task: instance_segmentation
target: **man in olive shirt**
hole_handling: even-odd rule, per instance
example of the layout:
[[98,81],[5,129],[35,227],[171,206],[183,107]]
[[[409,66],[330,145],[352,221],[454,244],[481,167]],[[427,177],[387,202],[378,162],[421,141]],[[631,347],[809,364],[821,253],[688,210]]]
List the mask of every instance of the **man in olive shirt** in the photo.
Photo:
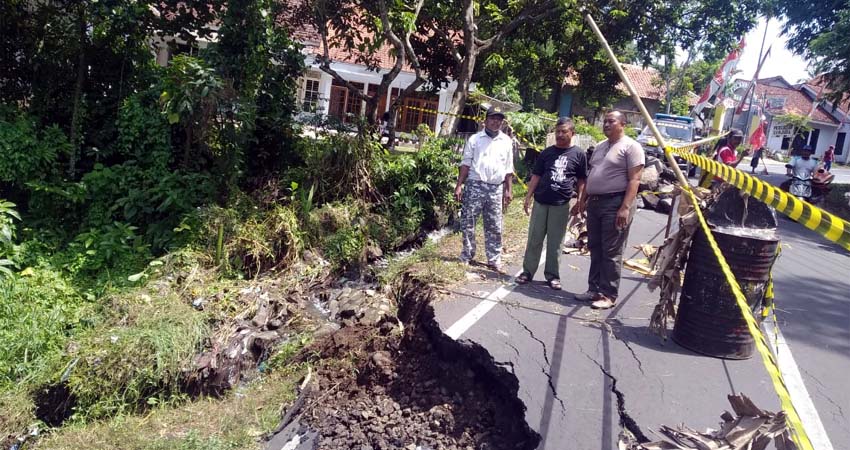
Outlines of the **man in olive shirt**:
[[[575,133],[574,123],[569,118],[563,117],[558,119],[555,132],[556,144],[547,148],[536,158],[524,205],[525,212],[531,215],[526,249],[523,264],[523,271],[516,279],[517,284],[525,284],[533,278],[539,264],[544,238],[547,242],[546,264],[544,270],[544,275],[550,287],[556,290],[561,290],[559,270],[559,246],[564,236],[570,213],[569,203],[575,193],[582,195],[587,175],[587,161],[586,154],[576,146],[571,146],[571,140]],[[529,212],[533,198],[533,212]],[[577,204],[574,209],[578,212]]]
[[606,114],[603,124],[603,131],[608,139],[597,145],[589,162],[590,167],[585,194],[579,201],[578,209],[587,211],[588,246],[591,254],[591,262],[587,292],[576,296],[579,300],[591,302],[594,309],[607,309],[614,306],[618,295],[622,264],[622,258],[635,208],[635,201],[645,160],[645,154],[639,143],[624,134],[625,118],[621,112],[614,111]]

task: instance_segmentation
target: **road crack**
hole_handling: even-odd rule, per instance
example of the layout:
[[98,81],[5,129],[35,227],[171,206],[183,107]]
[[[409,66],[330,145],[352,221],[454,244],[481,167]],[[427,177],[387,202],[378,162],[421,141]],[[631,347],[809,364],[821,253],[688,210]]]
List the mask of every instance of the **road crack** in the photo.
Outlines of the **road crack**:
[[[566,416],[566,407],[564,401],[559,397],[550,373],[551,367],[551,363],[548,354],[548,350],[546,344],[541,339],[537,338],[533,331],[515,316],[511,312],[510,308],[506,307],[507,314],[518,324],[524,328],[532,339],[538,342],[541,346],[545,362],[547,367],[541,366],[541,371],[544,375],[546,377],[549,389],[554,398],[558,401],[561,407],[562,416]],[[517,353],[519,356],[519,351],[513,345],[509,344]]]
[[[615,333],[613,327],[605,321],[599,320],[589,321],[591,328],[597,328],[592,325],[598,325],[600,329],[603,333],[607,331],[609,335],[613,337],[617,341],[625,345],[638,365],[638,368],[642,375],[646,376],[642,366],[642,363],[631,345],[628,341],[621,338]],[[601,335],[599,340],[597,345],[601,344]],[[611,320],[616,320],[619,322],[616,318]]]
[[[838,415],[846,419],[842,406],[836,403],[831,397],[824,393],[823,389],[828,389],[819,379],[806,370],[801,368],[800,370],[817,383],[821,387],[815,386],[817,391],[824,399],[835,407],[838,411]],[[833,418],[835,418],[836,414],[835,412],[832,412]]]
[[594,363],[611,382],[611,391],[615,396],[617,400],[617,408],[619,419],[619,425],[623,428],[631,433],[637,439],[639,443],[651,442],[642,431],[637,423],[629,414],[625,407],[625,395],[617,387],[617,379],[594,358],[588,354],[579,346],[580,351],[592,362]]

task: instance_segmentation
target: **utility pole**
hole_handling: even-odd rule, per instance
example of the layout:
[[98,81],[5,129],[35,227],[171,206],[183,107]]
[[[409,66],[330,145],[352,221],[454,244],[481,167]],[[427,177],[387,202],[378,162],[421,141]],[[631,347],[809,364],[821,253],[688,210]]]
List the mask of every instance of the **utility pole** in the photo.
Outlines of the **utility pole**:
[[[750,127],[753,111],[752,107],[757,85],[756,74],[757,76],[758,68],[752,79],[752,92],[749,97],[748,104],[748,112],[746,117],[744,133],[743,131],[745,139],[749,137]],[[766,16],[765,28],[756,65],[760,65],[762,58],[769,24],[770,16]]]

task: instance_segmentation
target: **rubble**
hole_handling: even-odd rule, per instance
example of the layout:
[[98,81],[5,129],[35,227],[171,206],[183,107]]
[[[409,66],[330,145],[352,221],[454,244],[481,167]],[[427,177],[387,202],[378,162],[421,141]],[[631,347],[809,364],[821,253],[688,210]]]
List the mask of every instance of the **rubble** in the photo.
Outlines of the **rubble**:
[[319,339],[301,353],[297,361],[310,364],[317,369],[293,406],[289,408],[276,433],[271,437],[268,448],[339,449],[534,449],[541,438],[524,421],[525,407],[517,396],[519,385],[515,376],[496,363],[483,347],[468,341],[455,341],[444,335],[436,322],[430,302],[433,293],[428,286],[407,277],[394,296],[399,302],[398,317],[386,315],[378,327],[354,324]]
[[659,431],[669,440],[641,444],[627,434],[621,434],[618,446],[620,450],[701,450],[705,449],[750,450],[764,450],[772,441],[776,449],[794,450],[798,448],[792,439],[784,412],[774,413],[760,409],[745,395],[727,395],[735,415],[727,411],[721,415],[720,429],[700,432],[683,425],[677,427],[661,426]]

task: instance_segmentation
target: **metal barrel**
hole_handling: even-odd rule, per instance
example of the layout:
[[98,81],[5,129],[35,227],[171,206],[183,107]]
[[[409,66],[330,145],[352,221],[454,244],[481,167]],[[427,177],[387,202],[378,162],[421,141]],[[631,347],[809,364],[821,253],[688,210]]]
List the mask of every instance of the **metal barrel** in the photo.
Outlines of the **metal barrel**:
[[[735,299],[704,234],[700,228],[695,235],[691,247],[672,337],[679,345],[699,353],[725,359],[745,359],[750,357],[754,350],[754,342]],[[779,240],[741,236],[719,232],[712,232],[758,321],[761,317],[762,304]]]

